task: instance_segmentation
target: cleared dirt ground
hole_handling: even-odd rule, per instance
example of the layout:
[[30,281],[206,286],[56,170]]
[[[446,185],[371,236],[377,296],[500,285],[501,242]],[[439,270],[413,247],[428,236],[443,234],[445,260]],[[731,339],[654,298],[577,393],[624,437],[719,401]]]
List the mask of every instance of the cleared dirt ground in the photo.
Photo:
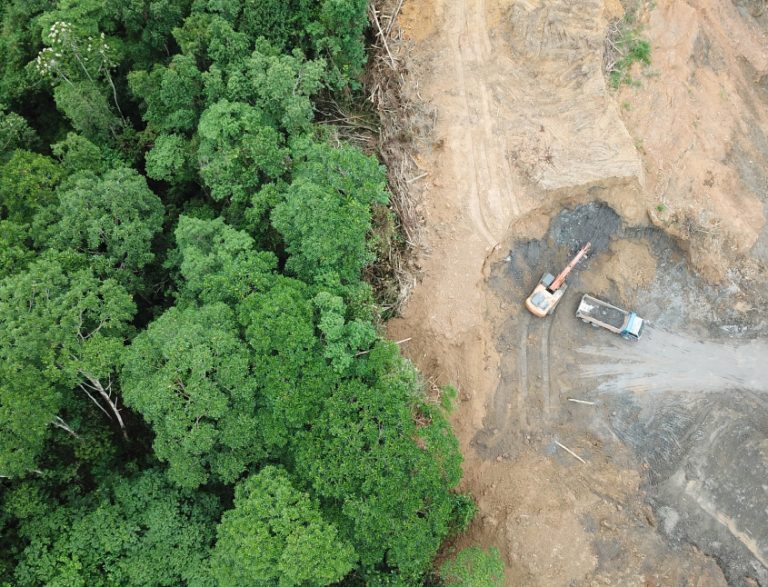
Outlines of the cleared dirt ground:
[[[610,0],[405,0],[398,21],[412,44],[411,99],[425,102],[437,112],[433,133],[422,141],[415,159],[427,175],[412,184],[423,196],[426,248],[420,253],[421,278],[401,316],[388,324],[393,339],[411,338],[403,350],[430,378],[458,386],[461,401],[453,420],[465,455],[465,488],[476,494],[481,511],[463,542],[497,546],[504,555],[509,585],[768,585],[768,231],[764,217],[768,202],[768,19],[764,2],[668,0],[628,6],[652,43],[652,66],[632,72],[639,85],[609,91],[602,68],[606,32],[626,8]],[[584,291],[637,311],[651,323],[643,339],[635,345],[574,319],[575,306]],[[556,272],[587,239],[593,241],[593,252],[572,277],[566,297],[554,316],[542,321],[528,315],[521,304],[543,271]]]

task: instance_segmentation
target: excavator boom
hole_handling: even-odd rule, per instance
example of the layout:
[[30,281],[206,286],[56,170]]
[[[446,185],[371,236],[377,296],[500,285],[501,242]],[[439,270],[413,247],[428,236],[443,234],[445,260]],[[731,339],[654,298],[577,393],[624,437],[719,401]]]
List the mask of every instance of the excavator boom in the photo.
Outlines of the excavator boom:
[[580,260],[584,257],[591,247],[591,242],[588,242],[574,257],[570,262],[554,280],[548,289],[553,292],[559,289],[568,275]]

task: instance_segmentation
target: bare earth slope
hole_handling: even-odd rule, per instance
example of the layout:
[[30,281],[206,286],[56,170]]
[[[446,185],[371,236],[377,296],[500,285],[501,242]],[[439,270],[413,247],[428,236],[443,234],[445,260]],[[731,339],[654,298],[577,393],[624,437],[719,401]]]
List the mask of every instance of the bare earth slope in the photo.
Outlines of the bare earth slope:
[[[707,0],[700,2],[662,2],[645,17],[647,33],[653,42],[653,63],[639,88],[624,88],[618,99],[628,106],[624,113],[627,125],[641,150],[647,175],[646,200],[656,223],[683,238],[694,240],[690,250],[693,263],[707,278],[723,281],[732,258],[747,254],[754,248],[765,225],[763,210],[768,197],[765,162],[768,157],[768,142],[765,134],[768,129],[768,21],[751,18],[761,3]],[[762,261],[768,261],[768,251],[762,242],[758,247]],[[685,225],[689,218],[701,229],[692,231]]]
[[[572,286],[635,305],[662,327],[677,328],[687,319],[709,329],[715,314],[752,324],[751,336],[759,336],[768,316],[766,300],[754,298],[750,284],[765,278],[768,245],[763,208],[768,199],[763,168],[768,168],[768,87],[765,24],[728,0],[664,0],[640,13],[653,46],[653,70],[635,73],[641,86],[609,92],[602,71],[603,45],[609,20],[623,14],[618,2],[604,0],[406,0],[398,20],[414,46],[413,99],[423,99],[438,110],[432,141],[422,146],[417,159],[428,175],[423,180],[427,249],[419,260],[424,272],[402,316],[389,323],[392,339],[412,338],[403,348],[420,369],[439,383],[456,383],[461,400],[454,422],[465,457],[465,486],[477,496],[481,511],[464,541],[497,546],[504,555],[509,585],[722,585],[727,583],[768,586],[768,523],[740,518],[737,505],[713,489],[718,474],[706,451],[717,443],[713,437],[699,449],[660,452],[642,439],[662,439],[664,446],[701,435],[714,420],[722,431],[737,430],[735,415],[705,411],[698,399],[654,404],[652,390],[635,385],[627,397],[602,395],[613,371],[600,368],[600,360],[616,363],[600,334],[579,330],[567,301],[552,320],[536,321],[522,312],[520,303],[541,272],[562,266],[581,237],[604,239]],[[753,472],[768,472],[768,425],[765,389],[752,391],[741,412],[751,415]],[[678,287],[686,257],[693,272],[724,283],[723,290],[701,286],[701,294]],[[758,484],[742,496],[749,507],[768,499]],[[558,216],[561,210],[597,201],[610,208],[578,207],[572,217]],[[597,365],[580,373],[579,357],[596,356]],[[652,415],[663,406],[681,417],[670,421]],[[558,447],[558,441],[586,458],[584,465]],[[569,397],[587,398],[596,405],[568,403]],[[692,291],[699,278],[693,274],[684,281]],[[724,432],[721,447],[738,441]],[[654,336],[660,345],[669,340],[662,331]],[[760,355],[764,345],[746,347]]]

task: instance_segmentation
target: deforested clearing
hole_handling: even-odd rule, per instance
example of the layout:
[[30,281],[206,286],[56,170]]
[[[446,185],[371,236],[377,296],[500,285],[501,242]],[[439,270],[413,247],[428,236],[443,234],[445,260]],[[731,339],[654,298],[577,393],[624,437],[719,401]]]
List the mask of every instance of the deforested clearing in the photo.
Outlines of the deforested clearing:
[[[765,218],[768,199],[768,15],[762,2],[715,0],[694,3],[678,0],[639,1],[405,0],[398,20],[409,48],[409,95],[435,111],[432,133],[414,146],[424,177],[419,188],[425,220],[419,279],[401,316],[388,323],[392,339],[411,338],[404,352],[438,384],[456,384],[460,404],[452,417],[464,456],[462,487],[476,495],[480,511],[455,547],[477,544],[498,548],[504,561],[507,585],[768,585],[768,528],[765,515],[768,469],[768,397],[763,379],[768,328],[768,231]],[[573,315],[584,292],[636,313],[648,321],[647,333],[635,344],[581,322]],[[569,287],[554,314],[542,319],[530,315],[522,304],[544,272],[556,275],[588,239],[593,251],[568,277]],[[578,462],[561,444],[586,461]]]

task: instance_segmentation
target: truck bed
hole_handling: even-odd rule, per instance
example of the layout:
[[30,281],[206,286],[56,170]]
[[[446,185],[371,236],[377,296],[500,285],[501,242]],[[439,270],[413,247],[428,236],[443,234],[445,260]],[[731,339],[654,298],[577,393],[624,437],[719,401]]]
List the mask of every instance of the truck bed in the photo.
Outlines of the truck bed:
[[587,317],[611,327],[617,331],[621,330],[624,325],[627,316],[627,312],[585,294],[580,304],[577,313],[578,317]]

